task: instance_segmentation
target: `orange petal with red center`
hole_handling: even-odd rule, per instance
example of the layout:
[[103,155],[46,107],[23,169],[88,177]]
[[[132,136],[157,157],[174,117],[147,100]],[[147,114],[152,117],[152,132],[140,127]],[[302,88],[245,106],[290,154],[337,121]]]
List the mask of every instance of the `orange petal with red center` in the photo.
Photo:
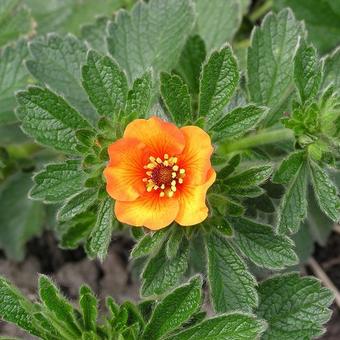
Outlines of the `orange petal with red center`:
[[118,220],[123,223],[134,226],[144,226],[152,230],[158,230],[164,228],[172,223],[175,219],[179,210],[179,201],[175,198],[159,197],[159,192],[152,193],[148,193],[131,202],[116,201],[115,206],[115,214]]
[[176,218],[176,222],[183,226],[187,226],[194,225],[200,223],[206,219],[208,215],[208,209],[206,205],[206,194],[208,189],[214,182],[216,178],[216,174],[213,168],[210,168],[206,177],[207,182],[202,185],[197,186],[189,185],[185,185],[181,188],[180,193],[179,206],[180,204],[179,212]]
[[170,156],[174,156],[180,154],[184,148],[185,139],[183,134],[180,129],[176,127],[176,126],[157,117],[154,116],[147,120],[143,119],[137,119],[131,122],[126,128],[124,133],[124,137],[133,138],[138,139],[150,148],[153,154],[151,156],[163,158],[164,154],[168,154]]
[[195,185],[200,185],[205,183],[209,169],[211,168],[211,163],[210,158],[213,152],[213,148],[210,137],[206,132],[198,127],[194,126],[187,126],[180,129],[185,137],[185,147],[182,154],[179,158],[179,166],[185,169],[186,175],[184,180],[186,184]]
[[107,183],[106,188],[109,195],[116,200],[133,201],[146,191],[146,187],[143,178],[146,177],[144,165],[148,163],[148,156],[149,154],[144,144],[135,139],[128,138],[124,138],[118,140],[109,146],[108,151],[110,159],[108,165],[104,171],[104,175]]

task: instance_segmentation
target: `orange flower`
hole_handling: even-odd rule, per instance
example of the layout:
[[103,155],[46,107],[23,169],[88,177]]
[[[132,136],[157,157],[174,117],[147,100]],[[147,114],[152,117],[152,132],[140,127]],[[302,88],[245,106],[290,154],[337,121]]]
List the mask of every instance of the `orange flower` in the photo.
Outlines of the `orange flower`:
[[144,226],[152,230],[156,230],[166,227],[174,221],[184,226],[197,224],[203,221],[208,216],[208,209],[205,203],[206,193],[215,180],[216,174],[211,165],[210,158],[213,151],[210,138],[203,130],[195,126],[188,126],[180,128],[157,117],[153,117],[147,120],[143,119],[134,120],[126,128],[123,137],[109,146],[108,151],[110,159],[104,173],[107,183],[106,189],[110,196],[116,200],[115,207],[116,218],[123,223],[135,226]]

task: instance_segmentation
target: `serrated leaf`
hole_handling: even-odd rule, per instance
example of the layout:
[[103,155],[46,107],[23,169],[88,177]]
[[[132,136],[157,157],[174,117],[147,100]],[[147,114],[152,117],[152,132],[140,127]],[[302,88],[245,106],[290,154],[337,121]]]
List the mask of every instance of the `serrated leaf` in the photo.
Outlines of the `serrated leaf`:
[[48,90],[37,87],[31,87],[26,91],[22,91],[17,94],[17,98],[19,105],[17,111],[17,115],[21,121],[24,132],[36,139],[40,143],[61,151],[72,154],[76,154],[76,148],[77,140],[75,134],[76,129],[85,128],[90,128],[89,123],[61,97]]
[[184,236],[183,229],[183,228],[176,225],[174,226],[173,226],[168,239],[166,243],[166,252],[167,256],[169,259],[174,258],[177,254],[180,247],[181,242]]
[[300,98],[303,103],[307,101],[309,98],[313,99],[317,95],[320,88],[321,83],[322,79],[322,65],[319,61],[316,50],[313,46],[308,46],[302,38],[294,59],[294,79],[300,95]]
[[201,66],[205,59],[206,55],[206,51],[204,42],[199,35],[193,35],[188,38],[184,47],[181,53],[178,64],[176,69],[188,85],[191,93],[194,94],[198,94],[199,90],[199,79],[201,70]]
[[39,202],[35,202],[28,199],[28,192],[32,185],[31,173],[18,172],[7,178],[5,182],[1,184],[0,193],[0,248],[4,250],[7,257],[18,261],[23,260],[25,253],[24,244],[34,236],[40,234],[43,228],[45,219],[45,211],[43,205]]
[[248,49],[247,68],[248,87],[251,100],[258,104],[269,107],[270,111],[266,120],[269,125],[277,121],[278,116],[282,114],[281,108],[293,90],[293,59],[298,42],[299,35],[303,35],[303,26],[300,22],[296,21],[291,10],[286,9],[276,14],[270,13],[264,19],[260,27],[255,27],[252,33],[251,45]]
[[231,313],[226,315],[222,315],[206,320],[195,326],[165,339],[168,340],[199,340],[203,339],[208,340],[224,340],[228,339],[237,340],[254,340],[259,339],[260,334],[265,330],[265,325],[261,320],[256,320],[254,316],[240,313]]
[[273,170],[272,165],[265,165],[263,166],[254,167],[234,175],[229,177],[224,180],[224,184],[230,187],[244,188],[259,185],[266,181],[270,176]]
[[220,120],[215,123],[210,129],[217,132],[214,133],[214,138],[217,140],[221,139],[234,138],[239,137],[245,134],[249,131],[256,128],[258,124],[264,117],[267,112],[267,108],[253,105],[249,105],[242,107],[238,107],[230,112],[224,117]]
[[206,244],[208,255],[208,276],[212,301],[214,308],[216,312],[227,312],[233,310],[242,310],[248,312],[257,306],[258,297],[256,291],[256,280],[248,271],[246,265],[236,252],[229,242],[221,234],[211,233],[206,238]]
[[191,98],[190,98],[188,86],[184,82],[180,76],[174,74],[170,74],[163,72],[160,77],[161,81],[161,94],[166,107],[171,116],[176,124],[180,126],[184,125],[192,120]]
[[188,254],[189,256],[188,242],[183,242],[176,257],[172,259],[167,259],[165,246],[161,248],[158,253],[153,256],[146,265],[142,274],[143,281],[141,291],[142,296],[147,297],[160,295],[176,285],[186,270],[188,265]]
[[3,49],[0,54],[0,73],[3,77],[0,77],[0,124],[6,124],[15,122],[17,119],[14,112],[16,102],[14,93],[27,85],[28,79],[28,73],[22,64],[24,59],[28,56],[28,50],[26,45],[26,41],[23,40],[12,46],[9,46]]
[[275,183],[286,184],[288,184],[294,177],[300,168],[306,156],[306,152],[304,150],[300,151],[299,151],[289,154],[289,156],[282,161],[279,167],[274,173],[272,181]]
[[114,217],[113,208],[113,201],[110,197],[106,197],[103,201],[100,206],[97,213],[97,218],[96,223],[90,235],[89,248],[92,254],[96,256],[103,261],[107,253],[109,245],[110,244],[115,221]]
[[32,313],[34,309],[33,304],[26,299],[11,283],[4,278],[0,277],[0,317],[1,319],[15,324],[29,333],[37,336],[41,335],[34,325],[32,321]]
[[93,292],[90,288],[86,286],[82,286],[80,289],[80,294],[79,303],[81,310],[82,315],[84,324],[84,329],[87,331],[92,331],[96,332],[97,325],[96,325],[98,314],[98,302]]
[[144,235],[138,242],[134,247],[131,252],[131,257],[136,259],[137,258],[142,257],[148,255],[159,248],[159,247],[163,242],[169,230],[168,229],[165,229],[154,232],[150,232]]
[[310,277],[301,278],[297,273],[273,277],[261,283],[258,290],[260,300],[257,315],[268,322],[268,328],[263,336],[263,340],[275,340],[273,339],[291,340],[310,339],[318,336],[323,333],[323,325],[331,317],[331,312],[328,308],[333,299],[333,295],[330,290],[322,287],[317,279]]
[[174,0],[170,1],[156,0],[152,0],[147,3],[139,2],[134,6],[130,13],[123,10],[117,13],[115,22],[111,23],[108,28],[108,45],[109,51],[114,58],[127,73],[130,81],[141,75],[151,67],[155,70],[156,74],[161,70],[168,71],[175,66],[176,62],[194,23],[194,13],[191,1],[187,0]]
[[151,71],[146,71],[141,77],[136,79],[133,83],[132,89],[128,93],[126,107],[125,111],[129,118],[129,120],[145,117],[148,115],[149,111],[152,101],[152,90],[153,88]]
[[195,277],[187,284],[179,287],[169,294],[162,300],[157,305],[154,310],[150,320],[146,326],[143,335],[142,339],[158,339],[162,338],[167,334],[174,330],[190,318],[193,314],[199,310],[202,300],[202,294],[201,290],[202,284],[202,279],[199,277]]
[[80,165],[78,160],[69,160],[63,163],[48,164],[45,168],[33,177],[35,184],[30,192],[30,197],[37,200],[42,200],[48,203],[54,203],[62,201],[82,190],[83,184],[85,179],[84,174],[80,169]]
[[72,335],[76,337],[80,335],[80,331],[75,321],[75,317],[74,310],[72,306],[60,293],[58,289],[48,277],[42,274],[39,278],[39,295],[44,305],[56,318],[62,322],[66,330]]
[[332,83],[336,87],[334,88],[339,89],[340,85],[340,75],[338,71],[340,68],[340,48],[337,48],[334,52],[326,57],[324,63],[324,85],[325,87]]
[[238,84],[239,79],[239,75],[236,58],[233,55],[230,47],[226,46],[219,50],[212,53],[208,61],[203,66],[200,81],[199,106],[199,116],[206,118],[206,126],[209,128],[214,125],[216,121],[222,118],[223,114],[223,108],[225,107],[232,96]]
[[338,222],[340,219],[340,200],[336,185],[332,182],[328,175],[326,171],[322,169],[319,165],[312,161],[311,160],[310,165],[312,182],[314,190],[315,195],[318,203],[321,209],[329,218],[335,222]]
[[[301,221],[306,217],[307,211],[306,190],[307,192],[307,168],[306,161],[303,160],[300,164],[300,166],[295,173],[294,177],[291,177],[291,180],[281,201],[280,206],[278,212],[278,219],[277,228],[278,232],[282,234],[293,233],[297,232],[300,226]],[[292,176],[291,174],[288,176]]]
[[41,38],[34,41],[29,45],[32,58],[27,61],[26,65],[29,71],[37,80],[46,85],[54,91],[62,96],[74,107],[93,122],[97,117],[95,111],[90,102],[86,93],[81,84],[81,67],[86,61],[86,56],[87,50],[85,44],[72,35],[61,37],[55,34],[49,34],[45,40]]
[[108,56],[102,56],[93,50],[89,50],[87,57],[87,62],[82,68],[83,85],[88,95],[90,100],[96,108],[99,115],[103,116],[118,117],[119,113],[125,108],[128,86],[126,77],[123,71],[121,71],[118,65]]
[[97,200],[97,190],[90,188],[80,192],[73,196],[62,206],[58,212],[57,216],[58,220],[63,221],[67,221],[80,214],[87,211]]
[[242,252],[247,257],[258,266],[270,269],[282,269],[288,266],[297,264],[298,258],[293,250],[294,244],[287,236],[275,235],[273,228],[268,225],[258,223],[249,219],[240,217],[241,218],[235,218],[229,219],[234,228],[235,237],[234,240],[237,246]]
[[242,9],[239,0],[227,0],[229,1],[221,0],[210,1],[202,0],[196,0],[197,24],[197,31],[204,40],[208,51],[219,48],[227,42],[231,42],[241,23],[242,15]]

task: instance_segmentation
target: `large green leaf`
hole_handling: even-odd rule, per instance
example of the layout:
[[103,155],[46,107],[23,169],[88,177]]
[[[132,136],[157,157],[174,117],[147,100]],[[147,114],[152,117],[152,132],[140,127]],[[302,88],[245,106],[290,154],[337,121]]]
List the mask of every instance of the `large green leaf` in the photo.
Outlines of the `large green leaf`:
[[147,3],[143,2],[138,2],[133,8],[130,13],[123,10],[118,13],[115,21],[109,25],[108,47],[110,52],[114,58],[126,72],[130,81],[143,74],[149,67],[153,67],[157,74],[160,70],[167,71],[174,67],[187,38],[191,31],[194,21],[194,12],[192,4],[190,0],[174,0],[170,1],[156,0],[152,0]]
[[320,335],[323,333],[323,325],[331,317],[331,312],[328,308],[333,299],[333,295],[329,289],[323,288],[317,279],[310,277],[301,278],[297,273],[273,277],[263,282],[259,286],[259,306],[256,314],[268,322],[268,328],[263,337],[264,340],[292,340],[311,339]]
[[24,256],[24,243],[34,236],[40,233],[44,224],[45,212],[44,208],[40,202],[35,202],[28,199],[28,192],[33,183],[31,179],[31,173],[18,172],[10,177],[1,185],[0,194],[0,246],[9,258],[18,260],[22,260]]
[[220,234],[212,233],[206,239],[206,243],[208,255],[208,276],[213,306],[216,312],[228,312],[234,310],[242,310],[248,312],[257,306],[256,279],[248,272],[246,265],[236,252],[227,239]]
[[247,67],[248,88],[251,100],[258,104],[268,106],[270,110],[267,120],[268,125],[274,123],[282,112],[281,108],[293,90],[293,59],[298,42],[299,36],[303,34],[303,27],[301,23],[295,20],[293,13],[288,8],[277,14],[269,13],[264,19],[260,27],[256,27],[253,31],[251,41],[251,46],[248,50]]
[[86,54],[87,50],[85,44],[72,35],[61,37],[55,34],[49,34],[46,39],[40,38],[34,41],[30,45],[30,50],[32,57],[26,63],[29,72],[39,81],[44,84],[48,85],[50,89],[61,95],[82,114],[92,120],[96,118],[96,113],[90,102],[86,93],[81,84],[81,67],[86,61]]

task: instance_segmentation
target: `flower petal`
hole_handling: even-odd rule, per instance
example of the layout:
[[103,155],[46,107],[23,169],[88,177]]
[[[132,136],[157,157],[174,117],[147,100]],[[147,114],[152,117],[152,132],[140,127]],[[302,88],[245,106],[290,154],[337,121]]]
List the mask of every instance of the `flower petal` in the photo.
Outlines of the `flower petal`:
[[115,208],[115,213],[117,218],[120,222],[135,226],[144,226],[152,230],[159,230],[171,224],[175,219],[179,210],[179,201],[175,198],[163,198],[159,197],[159,193],[148,193],[131,202],[116,201]]
[[179,166],[185,169],[186,173],[185,180],[184,178],[185,183],[192,185],[200,185],[205,183],[207,176],[208,171],[211,167],[210,157],[211,157],[213,151],[213,147],[211,143],[211,139],[207,133],[198,127],[194,126],[187,126],[180,129],[185,137],[185,147],[179,159]]
[[154,116],[147,120],[143,119],[138,119],[131,122],[126,128],[124,133],[124,137],[133,138],[138,139],[150,148],[153,154],[151,156],[163,158],[164,154],[169,154],[169,156],[174,156],[180,154],[184,148],[185,139],[181,130],[174,125],[155,116]]
[[200,223],[206,219],[208,215],[208,209],[206,205],[206,194],[208,189],[214,182],[216,178],[216,173],[213,168],[210,168],[206,177],[207,181],[202,185],[197,186],[189,185],[184,185],[180,190],[179,208],[179,212],[176,218],[176,222],[183,226],[187,226],[194,225]]
[[108,151],[110,159],[108,165],[104,171],[104,175],[107,183],[106,189],[110,196],[116,200],[133,201],[146,191],[146,187],[143,179],[145,176],[145,171],[144,166],[148,161],[148,153],[145,145],[136,139],[126,138],[118,140],[109,146]]

